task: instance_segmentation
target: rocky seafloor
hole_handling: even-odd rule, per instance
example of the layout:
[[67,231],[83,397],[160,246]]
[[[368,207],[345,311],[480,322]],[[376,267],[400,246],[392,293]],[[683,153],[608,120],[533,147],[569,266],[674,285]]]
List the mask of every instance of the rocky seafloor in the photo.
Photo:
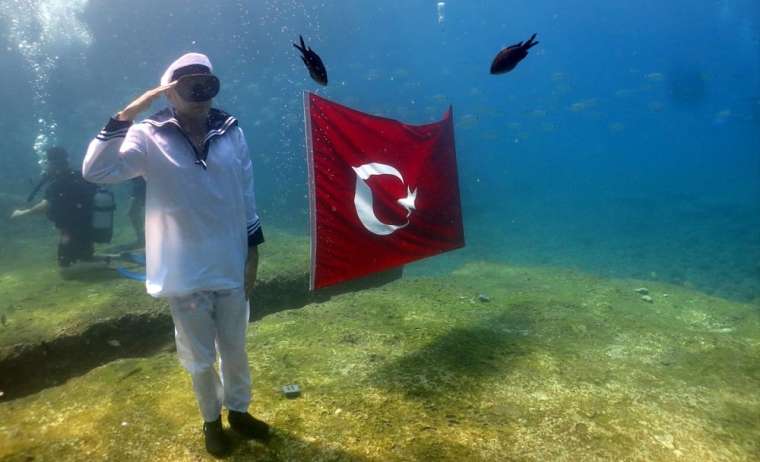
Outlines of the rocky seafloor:
[[[278,246],[295,259],[262,256],[262,286],[270,288],[254,301],[254,320],[249,327],[248,346],[254,385],[253,413],[272,424],[274,436],[267,445],[235,438],[235,452],[228,460],[291,461],[544,461],[548,460],[747,461],[760,459],[760,306],[712,297],[688,288],[649,281],[598,278],[584,273],[548,267],[519,267],[471,261],[445,276],[404,278],[378,287],[322,297],[294,296],[294,288],[303,286],[304,240]],[[170,326],[161,328],[162,344],[152,349],[118,354],[131,340],[145,339],[145,333],[134,325],[92,337],[89,349],[117,352],[59,380],[34,382],[33,388],[0,398],[0,461],[86,460],[177,461],[207,460],[200,431],[200,418],[189,381],[171,348]],[[49,286],[59,284],[55,321],[23,334],[37,342],[52,342],[66,330],[74,339],[88,325],[103,319],[98,307],[115,319],[139,308],[162,316],[160,302],[151,308],[138,283],[107,280],[63,284],[50,277],[33,280],[38,293],[18,293],[29,281],[10,272],[3,274],[3,297],[17,297],[0,337],[10,349],[19,336],[4,330],[22,328],[25,310],[44,318],[44,303],[54,297]],[[281,386],[296,383],[303,391],[296,400],[283,397]],[[120,314],[106,311],[122,306]]]

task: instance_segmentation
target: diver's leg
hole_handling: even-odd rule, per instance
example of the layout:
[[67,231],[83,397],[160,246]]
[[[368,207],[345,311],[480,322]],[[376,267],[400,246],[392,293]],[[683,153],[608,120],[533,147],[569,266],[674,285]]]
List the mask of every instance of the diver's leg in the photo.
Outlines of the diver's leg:
[[65,268],[71,266],[74,260],[73,256],[74,252],[72,245],[72,240],[70,234],[64,231],[61,231],[57,250],[57,260],[60,268]]
[[228,420],[232,428],[245,438],[254,438],[266,442],[269,438],[269,425],[246,412],[250,402],[251,381],[245,345],[246,341],[246,330],[249,317],[249,308],[243,288],[234,290],[215,292],[216,319],[218,332],[217,344],[220,354],[220,368],[222,372],[224,392],[224,405],[229,409]]
[[137,246],[140,247],[144,247],[145,237],[145,205],[144,198],[141,200],[132,196],[128,213],[129,219],[136,236]]
[[91,234],[78,231],[64,230],[61,235],[61,240],[59,244],[59,260],[60,273],[63,279],[73,279],[85,276],[89,273],[107,268],[110,262],[110,258],[94,255],[94,243]]
[[249,317],[248,305],[243,288],[214,292],[217,335],[217,345],[220,356],[220,367],[224,392],[224,406],[230,410],[240,412],[247,412],[251,397],[251,381],[246,346],[246,333]]
[[81,242],[81,249],[82,255],[81,259],[85,261],[92,261],[94,258],[94,250],[95,250],[93,237],[89,231],[80,236]]
[[65,280],[72,279],[75,275],[75,271],[72,270],[71,266],[73,262],[70,237],[67,232],[61,231],[57,251],[57,261],[61,278]]
[[178,356],[181,363],[191,376],[194,390],[204,422],[213,422],[220,418],[223,392],[219,377],[214,367],[216,359],[215,339],[216,335],[216,327],[214,321],[212,298],[210,292],[198,292],[187,296],[170,298],[169,303],[175,327],[175,337]]
[[61,229],[61,239],[59,245],[59,262],[71,264],[80,261],[92,261],[94,253],[94,243],[90,231],[76,228]]

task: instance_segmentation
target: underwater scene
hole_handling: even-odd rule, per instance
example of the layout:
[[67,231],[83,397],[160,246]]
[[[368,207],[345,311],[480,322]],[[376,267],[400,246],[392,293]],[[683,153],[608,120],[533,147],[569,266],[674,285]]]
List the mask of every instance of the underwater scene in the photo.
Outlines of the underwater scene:
[[[755,0],[654,1],[351,0],[0,0],[0,99],[5,105],[0,126],[0,461],[592,461],[759,461],[760,451],[760,4]],[[340,227],[358,221],[373,234],[358,238],[322,238],[320,177],[332,179],[338,195],[337,173],[314,171],[329,130],[317,127],[317,104],[333,103],[349,129],[366,136],[370,123],[386,123],[420,144],[438,126],[457,157],[443,175],[428,165],[419,176],[439,188],[433,198],[394,168],[376,162],[353,168],[348,215],[332,209]],[[387,238],[409,237],[391,250],[410,253],[446,226],[457,228],[449,244],[359,275],[355,268],[388,257],[371,251]],[[320,255],[335,257],[350,281],[313,289]],[[392,206],[382,203],[379,189],[392,191]],[[329,149],[353,144],[337,135]]]

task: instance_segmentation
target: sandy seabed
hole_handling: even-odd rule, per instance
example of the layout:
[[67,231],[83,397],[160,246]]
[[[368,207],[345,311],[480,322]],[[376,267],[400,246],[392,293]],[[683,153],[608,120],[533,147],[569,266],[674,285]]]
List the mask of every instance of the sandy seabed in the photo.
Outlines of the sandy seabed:
[[[291,461],[544,461],[548,460],[753,461],[760,457],[760,306],[712,297],[687,288],[660,283],[601,278],[560,268],[511,266],[471,261],[446,276],[405,278],[377,288],[331,296],[298,308],[272,312],[249,325],[248,348],[254,383],[252,413],[272,424],[274,437],[267,445],[235,438],[235,451],[230,460]],[[116,359],[59,384],[17,399],[0,401],[0,461],[83,460],[190,461],[210,459],[203,447],[199,416],[189,379],[170,350],[144,357]],[[140,290],[122,282],[96,281],[74,298],[60,282],[20,281],[5,273],[2,289],[10,294],[26,283],[42,285],[38,301],[33,294],[15,298],[14,317],[3,329],[12,328],[27,305],[31,314],[54,285],[60,293],[60,330],[96,318],[65,315],[83,309],[82,292],[94,305],[127,298],[139,306]],[[302,268],[303,259],[263,264],[264,279],[292,264]],[[290,383],[299,384],[304,393],[297,399],[284,399],[279,388]],[[37,337],[56,336],[56,328],[33,331]],[[646,285],[651,303],[635,291]],[[19,338],[6,332],[4,342]],[[301,241],[288,248],[305,249]]]

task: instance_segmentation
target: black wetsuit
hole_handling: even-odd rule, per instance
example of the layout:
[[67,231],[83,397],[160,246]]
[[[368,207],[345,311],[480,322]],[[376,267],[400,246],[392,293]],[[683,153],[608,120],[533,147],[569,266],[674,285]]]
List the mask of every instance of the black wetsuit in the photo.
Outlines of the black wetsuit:
[[146,192],[146,183],[143,177],[139,176],[131,180],[130,181],[132,188],[131,197],[143,207],[145,206]]
[[67,267],[79,260],[88,260],[92,258],[94,251],[94,241],[92,229],[92,220],[94,197],[97,186],[84,180],[79,172],[69,171],[50,178],[45,193],[45,198],[48,203],[47,216],[61,232],[58,248],[58,262],[61,267]]

